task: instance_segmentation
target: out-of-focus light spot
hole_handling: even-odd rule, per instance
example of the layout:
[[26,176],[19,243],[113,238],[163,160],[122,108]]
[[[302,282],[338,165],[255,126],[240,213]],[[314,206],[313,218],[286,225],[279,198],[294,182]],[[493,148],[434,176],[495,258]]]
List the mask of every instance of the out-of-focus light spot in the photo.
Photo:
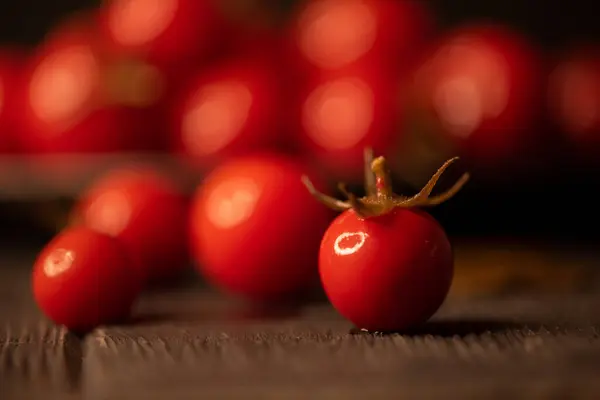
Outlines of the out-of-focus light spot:
[[158,37],[169,25],[175,16],[178,6],[178,0],[116,0],[112,4],[108,18],[108,22],[109,28],[116,41],[122,45],[129,46],[137,46],[142,45],[151,41]]
[[75,255],[73,251],[68,250],[60,248],[55,250],[47,256],[44,262],[43,269],[45,275],[51,278],[55,277],[63,273],[69,269],[73,264],[75,260]]
[[213,225],[222,229],[229,229],[241,224],[250,218],[261,195],[261,190],[253,180],[247,179],[235,179],[223,182],[213,191],[208,199],[205,212],[208,218]]
[[105,193],[97,197],[87,210],[85,217],[86,222],[89,227],[99,232],[113,236],[120,234],[127,225],[132,215],[132,211],[126,196],[122,193],[118,191],[114,191]]
[[40,119],[51,122],[62,122],[72,118],[92,96],[95,89],[99,73],[97,61],[91,49],[86,46],[79,46],[69,48],[51,55],[44,60],[34,72],[29,88],[29,96],[30,104],[34,112]]
[[366,240],[369,236],[366,232],[345,232],[337,237],[334,243],[334,251],[337,255],[344,256],[351,255],[357,252],[365,244]]
[[433,61],[434,66],[441,75],[434,86],[433,99],[434,105],[442,122],[450,133],[465,139],[477,130],[484,120],[499,117],[507,107],[509,97],[508,76],[506,63],[499,55],[478,40],[462,40],[447,46],[440,51]]
[[302,122],[310,138],[317,144],[326,149],[345,149],[350,148],[360,142],[368,132],[374,118],[374,96],[372,91],[366,83],[358,79],[350,78],[345,78],[321,85],[311,93],[304,104]]
[[193,154],[206,155],[219,151],[232,141],[242,130],[248,118],[253,101],[252,93],[244,84],[233,82],[225,82],[221,83],[206,85],[193,96],[191,103],[191,109],[184,115],[182,123],[182,139],[186,148]]
[[322,0],[314,2],[307,7],[300,18],[298,39],[300,48],[307,58],[321,68],[337,68],[355,61],[371,49],[376,39],[377,31],[377,19],[373,10],[364,1],[358,0],[343,1],[339,0]]
[[579,133],[584,132],[592,128],[595,123],[600,119],[600,84],[599,79],[600,73],[577,63],[571,63],[558,68],[553,75],[553,79],[559,82],[559,111],[565,124],[569,130],[575,133]]

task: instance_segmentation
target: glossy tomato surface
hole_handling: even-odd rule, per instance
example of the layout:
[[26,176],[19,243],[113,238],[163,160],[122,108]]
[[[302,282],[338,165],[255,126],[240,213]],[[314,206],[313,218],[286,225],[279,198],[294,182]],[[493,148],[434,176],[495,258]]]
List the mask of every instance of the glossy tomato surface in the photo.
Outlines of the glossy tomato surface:
[[376,64],[380,70],[386,69],[395,70],[409,63],[420,50],[423,43],[430,37],[435,24],[432,14],[423,2],[406,0],[310,0],[305,3],[298,13],[293,27],[292,38],[300,57],[306,64],[320,70],[331,70],[350,67],[357,63],[366,63]]
[[117,53],[141,57],[165,69],[196,61],[210,52],[220,43],[222,22],[216,6],[217,2],[200,0],[109,0],[103,7],[99,16],[100,29],[109,47]]
[[307,168],[297,161],[283,156],[262,154],[244,157],[223,164],[213,170],[196,192],[192,206],[190,226],[192,249],[199,270],[210,282],[226,291],[258,301],[289,299],[318,283],[317,260],[320,239],[330,220],[330,212],[310,196],[300,180]]
[[402,135],[400,127],[403,116],[396,90],[401,83],[396,76],[384,74],[370,66],[366,65],[325,74],[316,79],[310,80],[300,102],[297,119],[300,129],[298,133],[301,145],[313,158],[338,179],[348,181],[358,181],[362,179],[364,147],[371,146],[377,154],[388,154],[390,145]]
[[421,65],[416,74],[414,94],[418,111],[415,117],[428,119],[419,126],[433,127],[435,134],[441,134],[466,155],[482,165],[504,165],[518,159],[515,155],[520,154],[535,142],[537,136],[536,125],[542,109],[543,70],[540,65],[536,49],[517,33],[498,25],[472,24],[449,33],[436,44]]
[[222,158],[241,154],[254,150],[272,147],[276,144],[282,142],[281,125],[282,117],[281,106],[285,99],[281,97],[282,87],[277,70],[271,61],[265,58],[251,56],[226,60],[208,69],[202,71],[190,82],[173,112],[174,147],[194,161],[203,165]]
[[587,158],[596,157],[600,148],[600,46],[578,46],[560,57],[551,74],[548,88],[550,117],[561,130],[568,142],[574,145],[580,155],[584,155]]
[[332,223],[323,237],[319,258],[320,275],[326,293],[336,310],[359,328],[375,331],[398,331],[425,322],[438,310],[448,293],[453,277],[453,253],[446,234],[439,224],[428,214],[417,210],[397,209],[389,214],[369,219],[358,218],[352,210],[341,214]]
[[33,153],[100,152],[151,149],[155,147],[157,139],[151,123],[145,122],[150,119],[144,112],[146,99],[134,97],[133,93],[145,93],[141,88],[146,84],[147,73],[141,73],[144,67],[135,68],[133,63],[122,63],[108,56],[96,38],[90,26],[83,24],[87,19],[74,22],[69,20],[52,32],[36,51],[26,69],[20,96],[23,105],[19,117],[19,123],[23,131],[23,146]]
[[119,169],[109,172],[91,185],[81,196],[73,212],[73,220],[97,231],[116,237],[121,241],[146,280],[151,282],[173,277],[180,273],[188,261],[187,232],[187,201],[174,182],[150,167],[141,166]]
[[53,321],[77,332],[86,332],[100,325],[120,322],[129,315],[132,306],[140,291],[141,281],[126,252],[118,241],[110,237],[85,228],[66,229],[56,236],[42,251],[35,262],[32,279],[34,297],[41,310]]

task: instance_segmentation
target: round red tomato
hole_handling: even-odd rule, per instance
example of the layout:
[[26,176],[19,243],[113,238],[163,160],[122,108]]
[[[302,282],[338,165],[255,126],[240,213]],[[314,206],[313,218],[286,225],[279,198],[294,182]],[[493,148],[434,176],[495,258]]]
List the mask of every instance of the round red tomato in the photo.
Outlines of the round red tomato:
[[428,119],[426,126],[422,121],[420,127],[432,127],[435,134],[441,132],[445,138],[470,158],[483,166],[511,163],[517,161],[514,155],[521,154],[531,146],[537,138],[536,126],[541,108],[542,71],[535,51],[523,38],[503,27],[491,25],[469,25],[450,33],[437,44],[423,62],[416,75],[414,92],[418,118]]
[[222,21],[213,1],[197,0],[110,0],[101,10],[99,18],[101,30],[109,46],[118,53],[138,56],[165,69],[181,66],[194,61],[210,52],[220,42]]
[[328,211],[314,201],[303,187],[300,179],[305,170],[302,164],[287,157],[275,155],[253,155],[229,161],[214,169],[198,189],[193,200],[190,225],[192,250],[199,270],[211,283],[227,291],[259,301],[289,298],[309,288],[318,281],[316,260],[321,236],[325,230],[330,219]]
[[154,149],[159,141],[145,110],[157,97],[155,75],[152,69],[141,64],[109,58],[98,43],[89,27],[71,21],[59,27],[37,51],[26,71],[21,96],[22,107],[19,118],[20,126],[23,130],[23,147],[32,152],[105,152]]
[[365,197],[359,198],[340,187],[347,200],[338,200],[318,192],[306,177],[303,180],[308,190],[316,199],[335,210],[343,212],[331,224],[322,239],[319,256],[319,270],[322,283],[329,300],[338,311],[358,327],[372,331],[400,331],[424,322],[432,316],[442,304],[451,286],[453,275],[453,255],[451,246],[443,229],[430,215],[414,208],[437,205],[447,200],[457,193],[470,177],[466,174],[447,191],[432,196],[431,192],[443,172],[455,159],[447,160],[417,195],[411,197],[398,195],[392,192],[391,181],[384,157],[374,159],[366,152],[365,163],[365,178]]
[[249,57],[242,59],[228,60],[200,73],[190,82],[180,100],[176,105],[173,116],[173,131],[175,135],[175,146],[187,156],[200,164],[208,164],[212,161],[227,156],[237,155],[252,150],[273,146],[281,141],[282,134],[280,130],[282,117],[280,110],[282,100],[281,91],[276,68],[265,59]]
[[581,46],[563,55],[550,75],[549,90],[549,99],[550,115],[552,119],[566,136],[568,141],[574,145],[581,154],[595,157],[600,147],[600,48],[586,47]]
[[20,51],[8,48],[0,49],[0,153],[16,151],[18,132],[17,118],[19,109],[18,100],[18,93],[20,85],[21,76],[21,72],[24,62],[24,58]]
[[118,238],[149,282],[174,277],[186,267],[188,258],[187,235],[187,200],[172,181],[150,167],[131,168],[112,170],[91,185],[81,196],[73,212],[73,220],[95,230]]
[[396,70],[403,65],[408,65],[433,30],[434,18],[423,2],[406,0],[309,0],[301,9],[295,21],[293,32],[294,41],[300,55],[308,64],[322,70],[332,70],[349,67],[356,63],[376,63],[379,69]]
[[355,181],[361,179],[363,168],[363,149],[368,146],[374,148],[376,152],[385,153],[393,142],[399,138],[402,115],[394,84],[400,81],[364,65],[360,68],[344,70],[323,75],[318,79],[311,82],[300,104],[299,111],[299,140],[304,149],[333,175],[341,179]]
[[41,310],[53,321],[77,332],[86,332],[100,325],[119,322],[128,317],[133,304],[140,291],[141,281],[127,254],[119,242],[110,237],[85,228],[66,229],[56,236],[42,251],[35,262],[32,279],[34,297]]

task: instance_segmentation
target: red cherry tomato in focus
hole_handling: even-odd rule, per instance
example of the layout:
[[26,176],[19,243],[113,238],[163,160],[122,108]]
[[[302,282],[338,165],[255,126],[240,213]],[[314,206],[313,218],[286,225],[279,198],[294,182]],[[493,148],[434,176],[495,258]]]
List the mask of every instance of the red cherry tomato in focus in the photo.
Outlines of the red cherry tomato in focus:
[[435,46],[430,56],[426,58],[417,74],[415,92],[422,117],[430,118],[444,137],[481,165],[496,165],[515,161],[516,156],[529,147],[537,139],[535,125],[540,115],[542,79],[543,74],[536,53],[523,38],[505,28],[498,26],[471,25],[461,28],[449,34]]
[[295,43],[302,58],[315,67],[322,70],[332,70],[349,67],[356,63],[375,62],[380,68],[395,71],[403,65],[407,66],[433,31],[435,23],[432,14],[422,2],[405,0],[309,0],[298,14],[293,33]]
[[83,228],[66,229],[56,236],[43,250],[35,262],[32,279],[34,297],[41,310],[54,322],[65,326],[73,331],[86,332],[100,325],[119,322],[128,317],[132,306],[140,291],[141,281],[127,254],[119,242],[108,236]]
[[402,133],[400,126],[402,115],[393,82],[400,84],[399,80],[367,68],[353,70],[345,70],[325,75],[311,83],[299,107],[300,142],[315,159],[339,179],[349,181],[361,180],[363,171],[363,152],[365,147],[370,146],[379,154],[387,154],[391,145]]
[[280,83],[277,78],[277,70],[267,61],[250,57],[242,60],[226,61],[208,70],[202,71],[190,84],[175,109],[173,121],[175,136],[175,147],[200,164],[205,164],[225,156],[237,155],[260,148],[271,147],[278,143],[282,142],[280,128],[283,117],[279,111],[282,103]]
[[[23,107],[19,120],[20,126],[23,130],[23,145],[28,151],[40,153],[59,152],[113,152],[118,151],[155,149],[159,140],[154,131],[144,108],[154,97],[154,92],[146,84],[154,81],[151,71],[142,65],[121,63],[110,58],[98,44],[90,29],[71,22],[55,31],[38,50],[26,73],[21,95]],[[148,98],[138,97],[147,94]]]
[[410,209],[397,209],[388,214],[368,219],[359,218],[352,210],[340,214],[332,223],[323,237],[319,258],[320,275],[327,296],[336,309],[359,328],[375,331],[398,331],[425,322],[436,312],[443,302],[450,288],[453,276],[453,255],[449,241],[442,227],[430,216],[424,212]]
[[11,152],[15,150],[18,145],[17,139],[18,133],[18,122],[17,118],[19,110],[18,99],[18,93],[21,81],[21,72],[24,62],[24,57],[20,52],[10,49],[0,49],[0,153]]
[[210,282],[227,291],[260,301],[288,298],[311,287],[318,279],[316,263],[320,239],[330,220],[330,212],[315,201],[307,192],[300,179],[306,171],[305,167],[293,159],[275,155],[256,155],[228,161],[213,170],[196,193],[193,201],[190,221],[192,249],[199,270]]
[[188,253],[187,240],[187,202],[174,183],[150,167],[115,169],[99,179],[87,190],[82,195],[73,212],[73,219],[78,222],[97,231],[116,237],[121,241],[147,280],[155,282],[161,279],[175,277],[186,265]]
[[573,143],[581,154],[594,157],[600,148],[600,48],[587,47],[585,48],[577,48],[561,57],[561,61],[556,65],[550,77],[549,90],[550,116],[566,135],[568,140]]
[[211,52],[220,41],[222,23],[216,8],[216,2],[200,0],[112,0],[105,5],[99,16],[101,30],[109,46],[116,52],[140,57],[165,69],[176,68],[195,61]]

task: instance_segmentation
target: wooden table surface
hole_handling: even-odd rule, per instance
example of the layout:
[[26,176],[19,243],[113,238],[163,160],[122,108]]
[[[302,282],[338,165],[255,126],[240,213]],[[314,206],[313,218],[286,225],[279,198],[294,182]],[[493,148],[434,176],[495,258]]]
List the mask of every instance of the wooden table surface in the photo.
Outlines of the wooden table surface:
[[[126,326],[104,327],[80,339],[43,319],[31,300],[27,268],[11,268],[0,264],[0,399],[230,399],[346,399],[457,398],[600,399],[600,293],[572,294],[531,294],[507,295],[477,299],[452,296],[431,322],[412,332],[390,335],[375,335],[356,332],[326,304],[311,304],[303,309],[272,314],[238,303],[205,289],[195,288],[173,290],[145,296],[138,304],[135,321]],[[30,254],[9,263],[29,265]]]

